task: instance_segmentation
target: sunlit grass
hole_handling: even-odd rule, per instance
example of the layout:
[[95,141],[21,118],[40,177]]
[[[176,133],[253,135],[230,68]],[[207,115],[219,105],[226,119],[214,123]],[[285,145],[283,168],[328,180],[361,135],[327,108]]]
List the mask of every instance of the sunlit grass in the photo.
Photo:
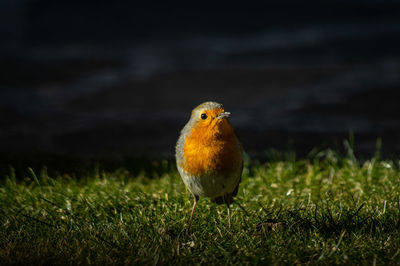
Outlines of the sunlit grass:
[[80,179],[66,175],[49,176],[44,168],[28,170],[26,176],[16,176],[11,169],[0,185],[0,264],[23,263],[60,263],[131,264],[138,263],[151,264],[224,263],[234,264],[247,262],[281,264],[303,263],[330,264],[400,264],[400,162],[375,158],[360,162],[350,155],[340,156],[331,151],[325,151],[305,160],[291,158],[270,160],[264,163],[250,161],[246,165],[236,202],[232,206],[232,229],[228,231],[225,206],[212,204],[209,199],[201,198],[195,214],[191,236],[187,237],[184,230],[190,214],[192,201],[172,163],[159,162],[163,170],[152,173],[148,171],[133,174],[125,168],[109,171],[93,170]]

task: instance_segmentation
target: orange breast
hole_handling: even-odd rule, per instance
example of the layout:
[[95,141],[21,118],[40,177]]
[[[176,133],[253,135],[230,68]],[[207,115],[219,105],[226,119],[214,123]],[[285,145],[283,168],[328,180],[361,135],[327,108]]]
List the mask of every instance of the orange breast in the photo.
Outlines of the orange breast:
[[221,124],[214,127],[206,127],[198,126],[193,128],[186,138],[183,150],[183,155],[184,159],[181,164],[181,167],[190,174],[196,176],[200,176],[203,174],[212,172],[229,173],[234,168],[234,164],[238,161],[239,152],[237,150],[236,138],[235,138],[232,127],[226,119],[220,122]]

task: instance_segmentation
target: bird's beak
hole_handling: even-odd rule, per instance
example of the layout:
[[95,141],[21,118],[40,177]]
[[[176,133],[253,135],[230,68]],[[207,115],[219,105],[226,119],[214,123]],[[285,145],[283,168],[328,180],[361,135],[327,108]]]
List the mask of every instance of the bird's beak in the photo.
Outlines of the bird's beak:
[[221,119],[225,117],[229,117],[230,113],[231,112],[224,112],[222,113],[218,116],[215,118],[220,119]]

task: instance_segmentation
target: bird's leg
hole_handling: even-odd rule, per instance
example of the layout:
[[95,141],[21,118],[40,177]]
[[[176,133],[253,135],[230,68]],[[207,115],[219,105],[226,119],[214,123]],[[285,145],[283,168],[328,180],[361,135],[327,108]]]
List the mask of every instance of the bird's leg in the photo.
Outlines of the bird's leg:
[[228,195],[225,195],[224,197],[223,195],[223,200],[225,203],[227,207],[227,211],[228,225],[228,230],[232,229],[231,228],[231,220],[230,203],[232,202],[232,198],[228,198],[232,196]]
[[199,196],[193,194],[194,198],[194,203],[192,209],[191,215],[189,221],[188,228],[187,226],[186,234],[188,235],[190,234],[190,230],[191,226],[194,213],[197,203],[199,199]]
[[227,209],[228,223],[228,229],[231,230],[231,215],[230,210],[230,206],[227,202]]

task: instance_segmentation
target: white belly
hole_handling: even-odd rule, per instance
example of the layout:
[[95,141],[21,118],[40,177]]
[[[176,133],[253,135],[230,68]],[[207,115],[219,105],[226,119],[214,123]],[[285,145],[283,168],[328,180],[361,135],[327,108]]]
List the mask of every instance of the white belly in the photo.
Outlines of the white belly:
[[204,174],[200,176],[191,176],[183,171],[181,174],[183,181],[190,192],[196,195],[203,197],[208,197],[213,198],[225,195],[225,194],[233,192],[237,185],[240,179],[240,173],[232,173],[231,175],[227,176],[218,175],[218,176],[210,174]]

